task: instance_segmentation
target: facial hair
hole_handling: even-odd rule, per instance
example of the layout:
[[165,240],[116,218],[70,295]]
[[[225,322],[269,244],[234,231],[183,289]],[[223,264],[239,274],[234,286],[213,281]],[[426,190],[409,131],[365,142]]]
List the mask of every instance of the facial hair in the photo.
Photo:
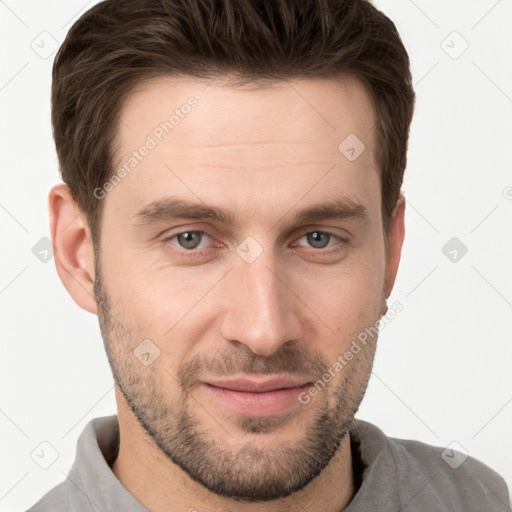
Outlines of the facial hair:
[[[95,262],[96,276],[94,289],[101,332],[114,379],[131,410],[151,441],[175,464],[206,489],[220,496],[242,502],[263,502],[283,498],[303,488],[321,473],[333,458],[351,427],[353,419],[365,394],[373,363],[376,337],[342,370],[343,374],[336,384],[332,382],[304,407],[312,407],[308,412],[301,411],[308,423],[301,439],[291,443],[269,443],[267,434],[274,432],[287,420],[288,415],[261,417],[236,415],[235,423],[239,430],[246,441],[230,443],[229,435],[225,443],[206,429],[194,412],[201,406],[192,395],[201,377],[207,373],[221,376],[243,373],[273,374],[279,373],[322,376],[330,366],[323,356],[310,353],[297,346],[282,345],[278,351],[267,357],[256,355],[246,345],[238,344],[236,349],[210,355],[203,351],[181,365],[175,378],[158,361],[146,367],[134,356],[133,350],[143,339],[134,335],[135,329],[127,330],[126,318],[120,310],[112,311],[112,302],[100,275],[100,265]],[[180,392],[178,400],[172,401],[166,393],[168,382],[177,383]]]

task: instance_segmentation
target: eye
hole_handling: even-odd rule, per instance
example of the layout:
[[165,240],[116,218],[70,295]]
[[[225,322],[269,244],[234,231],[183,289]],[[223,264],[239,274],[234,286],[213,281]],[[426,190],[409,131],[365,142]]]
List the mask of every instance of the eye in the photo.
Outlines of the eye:
[[176,234],[165,239],[165,241],[173,242],[176,241],[174,245],[178,245],[179,248],[187,250],[201,249],[205,247],[205,245],[201,245],[205,238],[211,238],[206,232],[202,231],[187,231],[180,233]]
[[298,242],[305,238],[308,244],[312,247],[316,249],[322,249],[329,246],[329,244],[334,238],[334,242],[342,241],[344,240],[340,237],[331,233],[320,231],[313,231],[307,233],[300,238]]
[[[207,232],[199,230],[191,230],[173,234],[163,239],[163,243],[169,246],[175,254],[184,256],[188,255],[192,257],[205,256],[211,252],[211,244],[215,241]],[[349,241],[339,236],[329,232],[317,230],[304,233],[293,245],[304,245],[304,238],[308,246],[314,249],[318,249],[317,253],[325,254],[332,253],[343,250]]]

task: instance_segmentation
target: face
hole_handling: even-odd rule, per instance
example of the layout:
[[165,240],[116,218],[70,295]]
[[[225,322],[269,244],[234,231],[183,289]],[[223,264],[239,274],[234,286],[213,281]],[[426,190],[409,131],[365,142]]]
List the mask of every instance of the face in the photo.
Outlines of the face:
[[[153,80],[138,88],[122,107],[117,141],[118,180],[105,187],[100,261],[96,261],[95,293],[101,329],[113,373],[124,400],[157,447],[195,480],[216,494],[246,501],[263,501],[287,496],[317,477],[333,457],[363,397],[372,366],[376,339],[370,340],[348,363],[335,365],[362,331],[378,323],[384,304],[386,254],[382,228],[380,179],[375,158],[374,110],[369,96],[358,81],[351,78],[284,81],[260,88],[166,78]],[[274,376],[293,378],[294,385],[286,391],[252,393],[211,386],[220,379],[247,378],[260,382]],[[352,133],[350,147],[337,147]]]

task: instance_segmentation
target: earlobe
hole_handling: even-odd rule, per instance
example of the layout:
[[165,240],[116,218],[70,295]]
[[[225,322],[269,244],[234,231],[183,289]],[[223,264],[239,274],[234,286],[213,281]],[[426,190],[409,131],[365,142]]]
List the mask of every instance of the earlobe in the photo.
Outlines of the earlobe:
[[389,297],[393,288],[398,270],[405,233],[405,224],[404,220],[405,212],[405,198],[403,194],[401,194],[398,200],[390,222],[389,235],[389,242],[387,250],[386,263],[385,297]]
[[51,189],[49,195],[49,210],[52,241],[56,249],[54,259],[58,275],[66,289],[77,304],[82,308],[97,315],[97,306],[94,297],[94,257],[92,241],[85,217],[73,199],[66,184],[58,184]]

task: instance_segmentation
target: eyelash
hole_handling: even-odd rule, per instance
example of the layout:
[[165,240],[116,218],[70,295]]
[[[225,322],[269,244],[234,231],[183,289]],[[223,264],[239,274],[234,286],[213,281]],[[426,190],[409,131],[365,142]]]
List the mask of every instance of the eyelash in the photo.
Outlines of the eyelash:
[[[196,233],[201,235],[205,235],[213,240],[215,239],[210,234],[203,230],[186,230],[174,234],[167,237],[162,240],[162,244],[173,246],[172,251],[187,257],[199,257],[205,255],[206,252],[210,250],[210,247],[202,249],[185,249],[183,248],[179,249],[177,245],[170,243],[175,238],[186,233]],[[327,235],[336,239],[344,246],[348,245],[350,242],[349,240],[331,232],[319,230],[311,230],[303,233],[297,240],[299,240],[309,234],[315,233],[319,233]],[[326,254],[335,253],[341,249],[318,248],[310,247],[314,252],[320,254]],[[335,247],[339,244],[337,244],[332,247]]]

